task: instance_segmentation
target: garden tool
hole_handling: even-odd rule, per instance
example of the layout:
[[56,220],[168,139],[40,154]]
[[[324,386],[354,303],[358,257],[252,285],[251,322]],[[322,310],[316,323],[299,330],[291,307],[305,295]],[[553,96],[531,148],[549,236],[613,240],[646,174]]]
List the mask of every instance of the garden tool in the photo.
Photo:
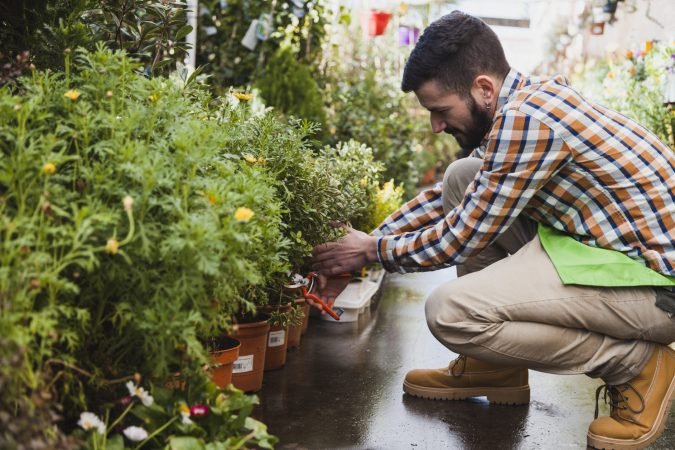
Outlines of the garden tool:
[[[312,301],[314,306],[326,312],[337,321],[339,321],[341,315],[345,312],[340,308],[333,309],[316,295],[311,293],[314,286],[314,279],[318,274],[314,272],[310,272],[306,277],[296,273],[293,277],[293,284],[284,286],[291,289],[300,289],[304,298]],[[341,276],[351,276],[350,274],[338,275]]]

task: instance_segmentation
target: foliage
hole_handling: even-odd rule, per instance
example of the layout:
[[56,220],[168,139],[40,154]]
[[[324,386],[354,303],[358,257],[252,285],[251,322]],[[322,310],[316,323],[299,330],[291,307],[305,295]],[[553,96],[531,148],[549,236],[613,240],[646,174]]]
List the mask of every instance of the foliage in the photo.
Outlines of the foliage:
[[[85,449],[121,450],[144,447],[177,450],[227,450],[242,448],[272,448],[278,439],[268,434],[264,424],[250,417],[251,411],[258,402],[257,396],[248,396],[231,385],[221,390],[210,383],[192,383],[183,390],[172,390],[156,386],[151,389],[152,395],[143,390],[140,398],[132,394],[120,398],[116,404],[107,407],[102,419],[97,415],[93,417],[94,427],[81,419],[78,433],[86,443]],[[140,387],[128,386],[130,392]]]
[[29,2],[13,2],[0,8],[9,20],[0,22],[0,41],[4,44],[1,50],[11,56],[27,50],[38,68],[63,69],[63,54],[80,46],[94,51],[97,42],[104,42],[112,49],[122,49],[142,62],[147,74],[167,73],[183,58],[188,47],[183,38],[192,30],[186,23],[186,6],[184,2],[158,2],[154,0],[112,0],[101,2],[90,0],[37,0]]
[[665,142],[675,147],[672,125],[672,114],[668,106],[664,105],[664,88],[667,81],[668,73],[675,70],[674,47],[665,43],[655,43],[648,41],[642,50],[628,50],[625,54],[597,61],[585,68],[574,80],[574,85],[591,98],[634,119],[649,129]]
[[[74,67],[63,75],[36,71],[31,79],[23,79],[25,95],[14,95],[6,88],[0,91],[0,258],[0,328],[3,334],[27,349],[27,363],[20,376],[30,387],[37,387],[36,372],[47,371],[46,362],[56,360],[61,371],[55,374],[68,401],[84,403],[84,393],[107,386],[107,379],[137,371],[160,380],[174,367],[196,370],[207,357],[199,339],[228,324],[235,312],[255,309],[253,300],[245,296],[251,286],[264,285],[272,274],[286,272],[285,241],[281,234],[281,205],[275,197],[274,181],[263,168],[221,155],[232,135],[252,144],[227,117],[236,105],[211,106],[208,93],[177,80],[149,79],[134,74],[139,65],[120,53],[99,49],[96,53],[77,52]],[[77,365],[77,371],[63,369]]]
[[[229,0],[225,2],[218,0],[205,0],[200,2],[200,8],[198,46],[198,65],[208,65],[207,73],[211,75],[212,85],[215,90],[222,93],[227,86],[245,86],[250,84],[257,78],[269,59],[283,45],[290,45],[296,48],[298,61],[311,67],[316,67],[321,57],[322,42],[325,36],[326,10],[323,0],[312,0],[305,2],[303,7],[298,10],[291,0]],[[260,19],[269,24],[271,18],[270,35],[258,44],[253,52],[240,43],[253,19]],[[305,15],[299,18],[294,14],[294,10]],[[260,16],[267,13],[271,16]]]
[[308,66],[299,61],[290,47],[284,47],[274,55],[266,66],[262,75],[255,81],[255,85],[268,106],[271,106],[288,115],[310,120],[319,124],[325,124],[326,118],[321,93],[317,84],[312,75]]
[[374,204],[372,208],[370,208],[370,229],[373,229],[380,225],[388,216],[400,208],[403,202],[404,192],[402,186],[396,186],[393,179],[376,188],[374,195]]

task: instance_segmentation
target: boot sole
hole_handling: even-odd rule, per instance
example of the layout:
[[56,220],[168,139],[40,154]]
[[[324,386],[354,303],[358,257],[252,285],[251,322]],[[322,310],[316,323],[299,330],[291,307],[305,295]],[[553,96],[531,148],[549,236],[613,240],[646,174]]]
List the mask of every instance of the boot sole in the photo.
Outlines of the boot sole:
[[606,437],[595,435],[589,431],[587,434],[587,445],[595,449],[602,450],[640,450],[650,445],[659,438],[663,431],[672,405],[673,397],[675,393],[675,378],[672,379],[668,390],[666,396],[669,400],[663,402],[657,416],[657,421],[654,427],[644,435],[637,439],[631,440],[614,439]]
[[474,397],[486,397],[491,404],[518,405],[529,404],[530,400],[530,389],[529,385],[515,387],[451,388],[437,388],[414,385],[404,380],[403,387],[404,392],[413,396],[427,399],[438,400],[463,400]]

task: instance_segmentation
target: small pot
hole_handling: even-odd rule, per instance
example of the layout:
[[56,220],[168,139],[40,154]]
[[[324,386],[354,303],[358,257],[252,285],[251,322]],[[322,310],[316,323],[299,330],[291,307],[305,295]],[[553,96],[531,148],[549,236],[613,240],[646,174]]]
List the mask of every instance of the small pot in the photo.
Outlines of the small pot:
[[233,331],[231,336],[237,339],[241,342],[241,346],[237,360],[233,364],[232,383],[238,388],[246,392],[256,392],[262,388],[263,378],[263,371],[265,363],[265,356],[267,345],[267,337],[270,326],[268,322],[269,317],[263,313],[254,318],[240,319],[233,327]]
[[211,349],[210,354],[211,363],[209,369],[210,375],[212,380],[219,388],[223,388],[232,383],[232,376],[233,364],[238,358],[241,345],[240,341],[234,338],[226,336],[220,336],[210,340]]
[[[269,329],[264,371],[280,369],[285,365],[288,345],[288,327],[284,327],[276,325]],[[285,313],[290,311],[291,307],[291,302],[278,307],[280,312]],[[267,311],[276,309],[277,307],[271,307],[265,311]]]
[[304,308],[307,303],[305,299],[296,300],[296,304],[303,309],[303,314],[304,314],[302,322],[297,325],[290,326],[288,332],[288,348],[289,350],[300,346],[300,344],[303,327],[304,322],[307,315],[305,312]]

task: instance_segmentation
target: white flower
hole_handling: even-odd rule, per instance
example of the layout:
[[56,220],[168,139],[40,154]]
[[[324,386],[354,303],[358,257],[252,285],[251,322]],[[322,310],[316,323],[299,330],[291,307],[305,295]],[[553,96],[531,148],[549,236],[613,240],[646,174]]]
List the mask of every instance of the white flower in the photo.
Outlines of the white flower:
[[87,431],[92,429],[96,429],[100,434],[105,434],[106,428],[105,424],[101,420],[96,414],[89,412],[81,412],[80,419],[77,424],[82,428]]
[[123,203],[125,211],[130,211],[133,209],[134,201],[132,197],[128,195],[123,198]]
[[144,406],[148,407],[152,405],[154,401],[153,397],[142,387],[135,385],[132,381],[128,381],[126,384],[127,389],[132,397],[136,396],[140,399]]
[[123,430],[123,433],[129,440],[138,442],[144,440],[148,437],[148,432],[141,427],[133,426],[129,426]]

